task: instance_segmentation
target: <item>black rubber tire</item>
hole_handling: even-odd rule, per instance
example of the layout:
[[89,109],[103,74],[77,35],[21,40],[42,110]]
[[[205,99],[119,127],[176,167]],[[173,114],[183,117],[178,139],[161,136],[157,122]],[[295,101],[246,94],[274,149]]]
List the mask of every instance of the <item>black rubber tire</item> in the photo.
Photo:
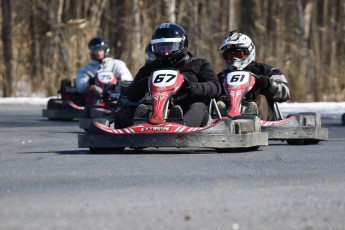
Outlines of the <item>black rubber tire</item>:
[[89,151],[93,154],[107,154],[122,153],[124,151],[125,147],[120,147],[122,148],[89,148]]
[[253,147],[243,148],[229,148],[217,149],[215,150],[219,153],[237,153],[246,152],[257,151],[259,150],[261,146],[251,146]]
[[307,139],[290,139],[292,140],[287,140],[287,144],[292,145],[314,145],[319,143],[320,141],[321,140]]

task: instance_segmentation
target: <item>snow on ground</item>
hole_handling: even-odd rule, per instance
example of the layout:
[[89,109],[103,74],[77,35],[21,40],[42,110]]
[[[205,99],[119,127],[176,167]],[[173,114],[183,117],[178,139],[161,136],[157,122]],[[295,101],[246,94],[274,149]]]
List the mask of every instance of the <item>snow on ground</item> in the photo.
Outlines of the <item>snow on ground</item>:
[[279,107],[284,116],[290,113],[305,112],[315,112],[320,114],[322,118],[336,119],[341,118],[342,114],[345,113],[345,102],[319,102],[297,103],[290,103],[286,102],[288,103],[281,103],[280,102]]
[[[284,116],[291,113],[308,112],[316,112],[320,114],[322,118],[339,119],[344,112],[345,114],[345,102],[319,102],[297,103],[292,103],[286,102],[281,104],[280,102],[279,107]],[[24,105],[45,106],[50,98],[28,97],[15,97],[13,98],[0,98],[0,105]]]
[[[0,105],[29,105],[42,106],[46,105],[48,101],[50,98],[29,97],[7,97],[5,98],[0,98]],[[50,97],[53,98],[55,97]]]

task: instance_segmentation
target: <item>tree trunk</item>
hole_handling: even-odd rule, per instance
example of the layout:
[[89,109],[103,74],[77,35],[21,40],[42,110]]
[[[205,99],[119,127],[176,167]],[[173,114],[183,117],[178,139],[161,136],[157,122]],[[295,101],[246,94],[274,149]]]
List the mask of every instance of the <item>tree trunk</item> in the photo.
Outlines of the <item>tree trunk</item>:
[[5,72],[3,87],[3,95],[4,97],[8,97],[13,96],[12,69],[12,52],[11,31],[11,1],[9,0],[1,0],[2,17],[2,31],[3,53],[3,58],[4,62]]
[[299,19],[300,39],[299,39],[301,46],[301,63],[299,71],[299,75],[297,79],[299,79],[299,87],[301,87],[297,90],[300,92],[300,98],[306,98],[308,90],[309,89],[305,86],[309,86],[311,84],[306,84],[307,82],[310,83],[310,81],[307,81],[308,74],[310,66],[309,49],[308,43],[307,41],[308,37],[305,37],[308,35],[306,27],[305,14],[306,13],[301,1],[302,0],[298,0],[297,2],[297,6]]
[[169,22],[174,23],[176,23],[176,13],[175,15],[176,7],[176,0],[164,0],[164,7],[163,7],[165,10],[164,14],[164,18]]

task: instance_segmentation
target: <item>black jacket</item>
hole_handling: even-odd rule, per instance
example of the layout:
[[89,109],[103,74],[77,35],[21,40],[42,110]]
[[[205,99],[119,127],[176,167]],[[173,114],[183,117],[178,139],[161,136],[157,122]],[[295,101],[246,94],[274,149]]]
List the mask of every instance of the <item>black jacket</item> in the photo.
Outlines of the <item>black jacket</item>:
[[208,106],[211,99],[220,96],[221,90],[221,86],[216,74],[210,64],[204,59],[196,58],[189,54],[186,59],[182,61],[174,66],[168,65],[170,64],[165,64],[160,61],[154,61],[143,66],[138,72],[134,79],[133,83],[129,87],[127,92],[127,96],[130,101],[137,101],[143,98],[146,92],[148,92],[148,79],[152,73],[156,70],[165,68],[170,69],[176,69],[180,71],[180,73],[187,77],[192,86],[187,97],[178,102],[183,108],[193,103],[198,102],[203,102]]

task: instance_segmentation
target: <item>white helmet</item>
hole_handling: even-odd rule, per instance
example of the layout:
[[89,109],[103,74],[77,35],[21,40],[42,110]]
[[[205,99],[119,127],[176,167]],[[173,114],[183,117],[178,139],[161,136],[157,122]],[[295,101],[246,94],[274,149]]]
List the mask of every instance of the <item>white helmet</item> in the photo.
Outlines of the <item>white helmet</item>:
[[251,39],[245,34],[239,33],[236,30],[229,32],[228,36],[224,39],[223,43],[219,48],[223,56],[223,57],[230,69],[242,70],[250,63],[255,60],[255,47]]

